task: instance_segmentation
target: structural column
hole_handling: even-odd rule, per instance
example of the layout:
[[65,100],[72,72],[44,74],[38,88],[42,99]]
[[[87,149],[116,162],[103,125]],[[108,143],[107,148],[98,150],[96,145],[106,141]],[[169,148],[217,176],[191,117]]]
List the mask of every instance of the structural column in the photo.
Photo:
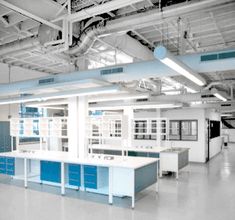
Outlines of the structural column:
[[123,115],[124,113],[124,120],[125,120],[123,124],[124,124],[124,127],[123,132],[124,130],[123,138],[127,140],[126,142],[127,146],[124,146],[130,148],[132,147],[132,138],[133,140],[132,133],[132,120],[134,119],[134,115],[133,108],[131,107],[125,107],[124,110]]
[[[162,138],[161,134],[161,130],[162,124],[161,126],[161,121],[162,120],[157,120],[157,147],[161,147],[161,136]],[[161,109],[156,109],[156,117],[159,119],[161,118]]]
[[74,156],[77,156],[81,158],[85,157],[87,155],[86,136],[86,132],[85,134],[86,128],[86,118],[88,115],[88,104],[87,99],[84,95],[80,97],[75,97],[69,98],[68,111],[68,141],[69,153]]

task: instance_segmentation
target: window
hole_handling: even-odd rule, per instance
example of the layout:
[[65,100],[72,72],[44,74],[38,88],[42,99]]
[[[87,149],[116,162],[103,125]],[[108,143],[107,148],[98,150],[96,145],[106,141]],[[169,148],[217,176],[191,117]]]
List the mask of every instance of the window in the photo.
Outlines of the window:
[[110,137],[121,137],[121,120],[113,120],[115,121],[111,120],[109,126],[110,126],[109,131],[110,129]]
[[170,121],[170,132],[169,139],[172,140],[192,141],[197,141],[198,137],[198,121],[196,120],[174,120]]
[[180,140],[180,121],[170,121],[170,126],[169,133],[170,131],[169,138],[171,140]]

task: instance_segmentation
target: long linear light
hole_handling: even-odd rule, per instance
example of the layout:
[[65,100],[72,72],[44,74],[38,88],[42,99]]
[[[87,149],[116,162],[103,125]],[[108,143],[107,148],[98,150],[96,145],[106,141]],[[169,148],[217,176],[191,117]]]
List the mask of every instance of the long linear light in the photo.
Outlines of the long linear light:
[[201,76],[196,73],[186,65],[180,61],[173,55],[163,46],[159,46],[155,48],[154,53],[155,58],[156,58],[169,67],[180,74],[184,76],[193,82],[200,86],[204,86],[206,83],[206,82]]
[[123,104],[115,106],[113,105],[107,105],[99,106],[101,105],[91,106],[90,105],[89,110],[117,110],[124,109],[126,107],[131,107],[133,109],[155,109],[172,108],[178,108],[182,107],[182,104],[180,103],[158,103],[140,104],[130,103],[128,104]]
[[149,94],[116,94],[118,95],[107,96],[99,97],[101,96],[97,97],[90,97],[88,100],[88,102],[99,102],[112,101],[123,100],[138,99],[142,99],[149,98]]
[[12,104],[16,104],[29,102],[38,101],[38,102],[53,99],[68,98],[78,96],[87,96],[96,94],[108,94],[118,92],[120,91],[120,87],[118,85],[115,85],[111,86],[101,87],[95,88],[83,89],[72,91],[67,91],[52,93],[39,95],[35,95],[29,96],[5,99],[0,100],[0,105]]
[[225,102],[226,100],[227,102],[227,98],[223,95],[222,94],[222,93],[215,88],[214,87],[211,91],[215,97],[216,97],[221,100]]
[[215,96],[219,99],[225,102],[226,101],[228,100],[220,94],[218,93],[214,93]]

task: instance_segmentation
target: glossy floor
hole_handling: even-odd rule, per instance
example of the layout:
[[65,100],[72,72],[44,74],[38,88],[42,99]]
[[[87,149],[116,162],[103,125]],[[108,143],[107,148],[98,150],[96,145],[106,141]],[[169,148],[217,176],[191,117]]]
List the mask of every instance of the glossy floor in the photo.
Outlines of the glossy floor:
[[30,184],[27,190],[22,187],[22,182],[12,181],[5,177],[0,176],[0,220],[74,220],[78,219],[87,220],[85,219],[104,220],[108,219],[117,220],[157,220],[155,219],[164,220],[235,220],[235,144],[231,145],[207,164],[192,164],[180,173],[178,182],[172,177],[166,177],[160,180],[160,190],[159,194],[154,193],[154,188],[151,188],[139,194],[137,201],[135,210],[129,209],[130,199],[114,199],[115,205],[111,206],[106,204],[107,200],[107,196],[101,196],[90,193],[77,192],[72,190],[67,190],[67,196],[63,197],[59,195],[59,188],[44,186],[37,184]]

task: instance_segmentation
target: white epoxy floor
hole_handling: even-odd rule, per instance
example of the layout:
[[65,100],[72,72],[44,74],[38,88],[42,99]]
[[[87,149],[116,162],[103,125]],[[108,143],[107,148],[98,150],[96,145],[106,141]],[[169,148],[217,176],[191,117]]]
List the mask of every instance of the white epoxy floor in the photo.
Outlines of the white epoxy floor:
[[10,181],[8,177],[0,176],[0,220],[73,220],[77,219],[84,220],[104,220],[108,219],[117,220],[189,220],[235,220],[235,144],[230,144],[229,149],[225,149],[207,164],[191,164],[184,170],[180,174],[178,183],[173,177],[165,177],[160,180],[160,193],[156,194],[153,187],[139,194],[135,210],[129,209],[130,199],[114,199],[115,205],[111,206],[107,204],[107,196],[101,196],[90,193],[77,192],[72,190],[67,191],[67,196],[64,197],[60,196],[60,190],[54,187],[43,186],[38,184],[30,184],[27,190],[23,188],[21,181]]

